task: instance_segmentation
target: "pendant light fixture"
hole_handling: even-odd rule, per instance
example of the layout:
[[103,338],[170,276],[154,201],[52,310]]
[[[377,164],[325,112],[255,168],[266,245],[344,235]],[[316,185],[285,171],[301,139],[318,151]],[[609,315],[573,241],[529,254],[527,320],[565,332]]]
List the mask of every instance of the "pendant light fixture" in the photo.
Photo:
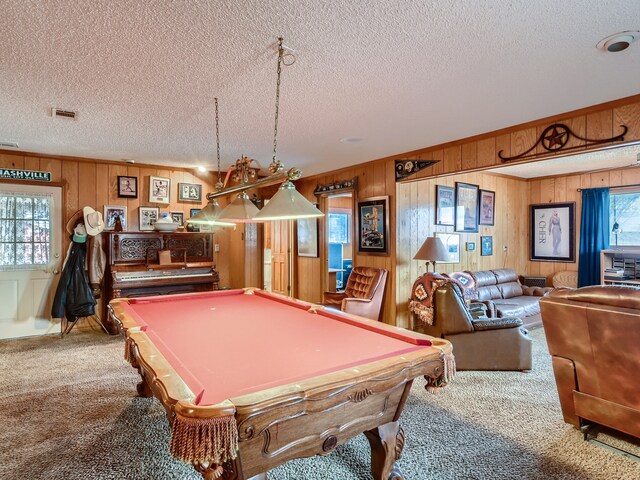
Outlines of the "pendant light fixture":
[[[240,192],[234,201],[229,204],[222,212],[219,218],[235,222],[257,222],[275,220],[320,217],[325,215],[302,195],[296,191],[292,181],[299,179],[301,175],[300,169],[292,168],[285,173],[283,164],[277,158],[277,143],[280,90],[282,66],[289,66],[295,62],[295,58],[289,49],[283,45],[283,37],[278,38],[278,56],[273,147],[273,157],[268,169],[271,175],[267,177],[250,182],[251,179],[257,176],[256,169],[251,166],[252,160],[244,156],[236,162],[234,178],[241,184],[237,187],[233,187],[215,192],[208,195],[209,200],[236,191]],[[250,188],[270,185],[284,180],[277,192],[261,211],[251,201],[245,191]],[[290,63],[286,63],[285,58],[290,59]]]
[[[189,223],[196,224],[201,224],[219,226],[233,226],[236,224],[229,221],[220,220],[222,209],[215,198],[210,198],[207,205],[202,209],[193,217],[189,221]],[[215,115],[216,135],[217,157],[217,181],[214,187],[216,191],[220,191],[225,187],[221,179],[220,152],[219,129],[219,121],[218,98],[215,98]]]

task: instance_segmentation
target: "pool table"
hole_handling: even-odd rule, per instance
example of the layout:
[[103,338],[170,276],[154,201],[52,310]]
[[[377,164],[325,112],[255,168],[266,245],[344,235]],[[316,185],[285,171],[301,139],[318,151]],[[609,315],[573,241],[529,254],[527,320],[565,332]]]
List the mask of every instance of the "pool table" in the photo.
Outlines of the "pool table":
[[137,391],[142,396],[156,396],[165,407],[171,426],[171,452],[174,457],[191,464],[206,479],[266,479],[266,471],[295,458],[327,454],[352,437],[364,432],[371,445],[373,479],[403,478],[396,465],[404,444],[404,434],[398,421],[415,377],[426,376],[428,389],[444,386],[454,373],[452,348],[449,342],[340,312],[325,310],[320,306],[254,289],[242,289],[151,297],[114,299],[109,304],[109,315],[125,336],[125,357],[138,371],[142,378]]

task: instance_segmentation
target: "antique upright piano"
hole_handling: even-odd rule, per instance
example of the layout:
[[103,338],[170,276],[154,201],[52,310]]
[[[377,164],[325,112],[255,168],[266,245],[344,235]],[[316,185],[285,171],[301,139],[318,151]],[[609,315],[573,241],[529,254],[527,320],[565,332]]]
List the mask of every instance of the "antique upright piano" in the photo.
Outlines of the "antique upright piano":
[[218,289],[219,276],[213,258],[213,234],[201,232],[165,233],[160,232],[107,232],[106,237],[107,264],[104,277],[105,287],[105,294],[102,307],[102,316],[105,327],[112,334],[117,333],[117,326],[111,322],[107,313],[107,305],[111,299],[121,297],[130,297],[149,296],[212,290]]

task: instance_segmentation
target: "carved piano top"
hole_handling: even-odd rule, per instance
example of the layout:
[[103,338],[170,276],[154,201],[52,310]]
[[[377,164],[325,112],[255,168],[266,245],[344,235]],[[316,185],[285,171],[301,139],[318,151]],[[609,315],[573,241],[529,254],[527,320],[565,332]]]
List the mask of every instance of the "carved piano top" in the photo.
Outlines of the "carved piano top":
[[148,253],[151,263],[158,263],[157,250],[171,250],[172,261],[179,262],[184,261],[183,254],[186,249],[186,263],[205,262],[213,266],[213,234],[204,232],[165,233],[161,232],[109,232],[107,239],[107,247],[108,265],[113,266],[136,265],[146,265]]

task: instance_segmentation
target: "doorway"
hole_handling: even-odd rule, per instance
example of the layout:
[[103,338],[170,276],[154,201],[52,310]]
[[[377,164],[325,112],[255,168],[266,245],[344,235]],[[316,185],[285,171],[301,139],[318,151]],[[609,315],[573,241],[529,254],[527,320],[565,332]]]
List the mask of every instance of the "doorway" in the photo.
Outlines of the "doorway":
[[326,272],[328,276],[327,291],[338,292],[343,291],[346,287],[347,281],[353,267],[354,237],[354,197],[352,192],[326,196],[326,207],[327,216],[326,225],[326,248],[325,257],[327,261],[327,268]]
[[50,318],[51,307],[61,267],[61,229],[61,187],[0,183],[0,306],[0,338],[4,339],[48,334],[59,328]]

